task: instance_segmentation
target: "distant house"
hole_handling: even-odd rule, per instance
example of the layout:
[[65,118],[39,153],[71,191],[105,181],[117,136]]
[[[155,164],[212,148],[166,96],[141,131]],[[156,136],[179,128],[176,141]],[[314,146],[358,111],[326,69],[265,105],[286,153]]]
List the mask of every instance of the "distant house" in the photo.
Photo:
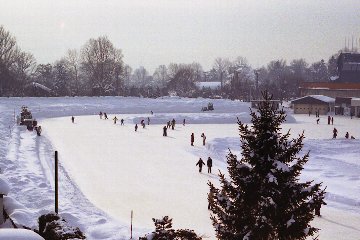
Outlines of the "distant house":
[[[251,100],[251,107],[257,109],[258,109],[261,104],[262,103],[266,101],[264,100]],[[280,105],[281,105],[281,101],[279,100],[270,100],[270,102],[272,106],[273,109],[279,109]]]
[[324,115],[334,111],[335,99],[322,95],[310,95],[303,97],[299,98],[292,101],[291,102],[294,112],[294,114],[315,114],[317,111],[320,114]]
[[352,112],[354,116],[359,117],[360,117],[360,98],[352,98],[351,101],[351,112]]
[[335,114],[338,115],[350,115],[351,109],[351,97],[336,97],[335,102]]
[[195,82],[195,86],[196,85],[198,89],[209,88],[212,90],[216,90],[221,88],[221,82]]

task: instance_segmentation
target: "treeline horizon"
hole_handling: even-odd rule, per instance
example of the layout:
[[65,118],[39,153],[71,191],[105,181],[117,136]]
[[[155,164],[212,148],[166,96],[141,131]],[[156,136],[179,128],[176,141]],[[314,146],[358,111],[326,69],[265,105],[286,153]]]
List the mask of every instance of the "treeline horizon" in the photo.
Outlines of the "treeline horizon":
[[[52,63],[42,64],[37,64],[34,57],[31,53],[22,51],[18,45],[14,36],[0,24],[0,97],[22,96],[132,96],[155,97],[170,95],[175,95],[187,97],[219,97],[248,101],[259,97],[261,91],[268,90],[278,99],[287,99],[299,96],[299,86],[301,82],[329,82],[329,76],[337,76],[337,58],[340,52],[350,50],[343,49],[329,57],[327,61],[322,60],[309,64],[303,58],[291,60],[289,64],[283,59],[272,60],[265,66],[254,69],[244,56],[239,56],[232,60],[219,57],[215,59],[213,65],[209,70],[205,71],[199,62],[188,63],[171,63],[159,65],[151,75],[144,66],[140,66],[134,69],[123,61],[122,49],[118,48],[105,36],[90,39],[79,49],[69,49],[65,55]],[[219,89],[201,88],[196,86],[195,82],[221,82]]]

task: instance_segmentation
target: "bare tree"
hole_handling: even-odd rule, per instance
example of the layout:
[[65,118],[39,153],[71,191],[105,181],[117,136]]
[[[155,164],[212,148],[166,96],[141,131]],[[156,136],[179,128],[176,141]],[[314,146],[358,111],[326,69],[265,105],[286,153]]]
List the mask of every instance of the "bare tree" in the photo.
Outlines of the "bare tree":
[[164,65],[159,65],[154,72],[153,77],[156,82],[158,82],[161,87],[167,86],[166,85],[169,79],[167,67]]
[[74,86],[73,89],[75,95],[78,95],[80,91],[79,71],[80,60],[78,51],[75,49],[69,49],[66,55],[65,60],[71,74],[72,82]]
[[90,39],[84,46],[81,51],[82,67],[86,75],[89,79],[93,94],[99,95],[104,94],[113,94],[116,90],[116,85],[120,80],[120,76],[123,70],[123,56],[120,49],[115,48],[114,46],[106,36],[95,39]]

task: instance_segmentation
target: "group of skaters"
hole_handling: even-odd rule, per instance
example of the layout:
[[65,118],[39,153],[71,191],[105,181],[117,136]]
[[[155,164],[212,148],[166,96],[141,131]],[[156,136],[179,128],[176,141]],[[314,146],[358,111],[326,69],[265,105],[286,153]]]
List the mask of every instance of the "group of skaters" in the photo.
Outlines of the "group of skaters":
[[[200,167],[199,168],[199,173],[203,172],[202,171],[202,166],[205,165],[205,164],[201,157],[200,157],[197,163],[196,162],[196,166]],[[206,165],[207,165],[208,169],[208,173],[211,173],[212,164],[212,160],[211,157],[208,157]]]
[[[333,139],[336,139],[338,134],[338,131],[335,127],[333,130]],[[345,137],[347,139],[349,139],[350,136],[350,140],[351,139],[355,139],[355,137],[351,136],[350,135],[349,132],[346,132]]]
[[[191,145],[192,146],[194,146],[195,137],[193,132],[190,137]],[[203,146],[205,146],[206,138],[206,136],[203,132],[201,135],[202,140],[203,138],[202,142]]]
[[[329,124],[333,125],[334,123],[334,117],[333,117],[329,115],[327,118],[328,122],[328,125],[331,125]],[[317,124],[319,124],[320,119],[319,116],[316,120]]]

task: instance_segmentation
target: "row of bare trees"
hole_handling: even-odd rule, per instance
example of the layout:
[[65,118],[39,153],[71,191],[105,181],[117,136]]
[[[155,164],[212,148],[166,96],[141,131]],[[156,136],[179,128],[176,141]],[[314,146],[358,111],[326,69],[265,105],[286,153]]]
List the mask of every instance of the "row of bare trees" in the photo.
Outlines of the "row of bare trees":
[[[163,64],[158,66],[152,75],[143,66],[133,69],[124,63],[121,49],[117,48],[106,36],[88,40],[80,50],[73,49],[68,51],[61,59],[53,63],[36,65],[34,57],[29,53],[21,51],[17,44],[15,38],[0,25],[0,96],[21,96],[37,94],[44,96],[44,92],[33,92],[34,81],[37,86],[44,86],[43,90],[51,89],[51,95],[59,96],[100,95],[125,95],[155,97],[172,93],[182,96],[196,97],[200,96],[209,97],[216,95],[228,98],[248,100],[259,97],[259,93],[264,90],[270,90],[276,98],[284,99],[298,96],[299,83],[307,81],[321,82],[328,81],[330,75],[337,75],[336,60],[336,54],[326,62],[323,60],[310,64],[303,59],[292,60],[289,65],[282,59],[272,61],[265,66],[253,70],[246,58],[240,56],[232,60],[225,58],[216,58],[210,70],[205,72],[201,64],[195,62],[190,64],[178,63]],[[200,89],[196,86],[196,82],[220,82],[220,89]]]

